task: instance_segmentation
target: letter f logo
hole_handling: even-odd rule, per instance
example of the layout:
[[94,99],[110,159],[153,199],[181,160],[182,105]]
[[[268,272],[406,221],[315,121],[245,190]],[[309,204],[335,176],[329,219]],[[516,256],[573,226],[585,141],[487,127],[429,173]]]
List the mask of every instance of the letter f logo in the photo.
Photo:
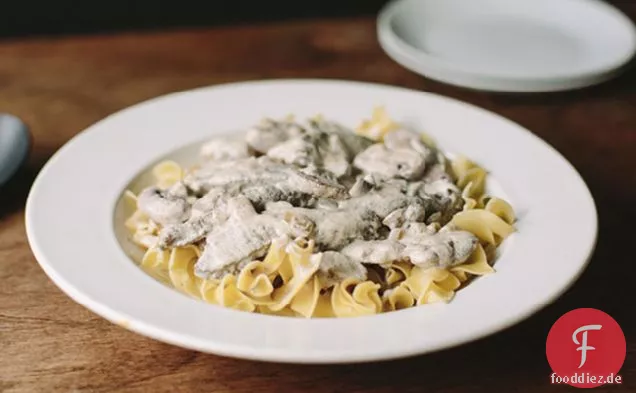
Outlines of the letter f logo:
[[[582,326],[575,330],[572,336],[572,339],[575,344],[580,345],[576,350],[581,352],[581,362],[578,368],[581,368],[585,364],[586,360],[586,354],[588,350],[595,350],[595,348],[587,345],[588,331],[591,330],[600,330],[602,326],[600,325],[586,325]],[[582,332],[582,342],[578,342],[577,335]]]

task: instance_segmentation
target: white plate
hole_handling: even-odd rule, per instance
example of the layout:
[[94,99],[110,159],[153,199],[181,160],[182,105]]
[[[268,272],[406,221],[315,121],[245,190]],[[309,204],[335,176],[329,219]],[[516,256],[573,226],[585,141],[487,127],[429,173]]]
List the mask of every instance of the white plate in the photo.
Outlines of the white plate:
[[631,20],[612,6],[597,0],[481,0],[477,1],[455,0],[397,0],[384,7],[378,18],[378,33],[380,44],[390,57],[412,71],[446,83],[482,90],[514,92],[534,92],[563,90],[584,87],[604,81],[616,75],[636,52],[636,30]]
[[[221,85],[157,98],[122,111],[103,120],[73,138],[50,159],[36,179],[26,205],[26,225],[29,242],[36,257],[46,273],[67,295],[100,315],[131,330],[176,345],[217,354],[261,360],[316,363],[366,361],[400,357],[433,351],[475,340],[515,324],[556,299],[583,272],[595,244],[597,225],[595,206],[588,189],[573,167],[546,143],[514,123],[479,108],[439,96],[394,87],[342,81],[282,80]],[[151,164],[166,156],[192,162],[191,146],[170,155],[177,147],[187,146],[220,133],[245,129],[265,116],[284,116],[292,112],[301,117],[321,113],[347,125],[354,126],[378,105],[384,105],[392,116],[430,133],[446,151],[464,153],[491,171],[489,187],[512,203],[519,215],[518,232],[507,239],[501,256],[494,265],[498,273],[478,279],[459,292],[451,304],[425,306],[368,317],[308,320],[252,314],[214,306],[187,297],[149,277],[131,261],[118,241],[122,236],[122,192],[129,186],[137,187],[148,179],[136,176]]]

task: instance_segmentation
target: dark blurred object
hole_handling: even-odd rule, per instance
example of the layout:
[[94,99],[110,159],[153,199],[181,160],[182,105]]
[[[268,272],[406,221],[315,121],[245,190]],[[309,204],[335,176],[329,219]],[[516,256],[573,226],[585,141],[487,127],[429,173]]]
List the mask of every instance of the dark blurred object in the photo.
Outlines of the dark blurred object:
[[13,174],[19,169],[26,159],[29,151],[30,141],[28,128],[20,119],[12,115],[5,113],[0,113],[0,186],[10,179]]
[[154,0],[25,0],[3,2],[0,17],[0,37],[14,37],[36,35],[48,35],[109,32],[127,30],[149,30],[182,27],[199,27],[217,25],[240,24],[324,17],[344,17],[374,15],[388,0],[329,0],[311,1],[271,0],[267,1],[257,0],[204,1],[198,0],[171,1],[167,4]]

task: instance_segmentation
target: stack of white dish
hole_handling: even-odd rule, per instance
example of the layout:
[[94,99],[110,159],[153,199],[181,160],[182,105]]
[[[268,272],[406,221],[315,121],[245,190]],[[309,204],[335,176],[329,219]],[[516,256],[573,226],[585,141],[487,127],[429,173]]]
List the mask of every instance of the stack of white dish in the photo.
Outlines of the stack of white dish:
[[455,0],[400,0],[389,3],[382,11],[378,19],[378,33],[380,44],[390,57],[403,66],[426,77],[450,84],[481,90],[505,92],[539,92],[565,90],[588,86],[608,80],[623,70],[636,51],[636,30],[631,20],[612,6],[599,0],[479,0],[475,1]]

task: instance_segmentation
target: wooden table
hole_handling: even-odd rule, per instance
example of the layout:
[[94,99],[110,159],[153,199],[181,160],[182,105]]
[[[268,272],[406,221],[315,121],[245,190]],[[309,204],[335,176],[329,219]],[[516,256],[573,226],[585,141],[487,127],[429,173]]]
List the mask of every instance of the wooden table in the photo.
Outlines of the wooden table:
[[[279,25],[76,38],[38,39],[0,43],[0,111],[11,112],[28,121],[36,141],[27,167],[0,192],[0,392],[198,392],[211,391],[288,392],[393,392],[561,392],[568,388],[549,384],[550,369],[545,358],[545,338],[553,322],[566,311],[580,307],[597,307],[609,313],[622,325],[628,342],[628,356],[622,371],[624,386],[605,386],[595,391],[603,392],[636,389],[636,325],[633,283],[636,261],[629,244],[635,244],[636,194],[636,70],[608,83],[581,91],[543,95],[497,95],[468,91],[432,82],[399,67],[383,53],[376,42],[373,19],[305,22]],[[163,93],[232,81],[290,77],[327,77],[386,83],[439,93],[471,102],[513,119],[551,143],[574,164],[586,180],[597,201],[600,218],[600,238],[592,264],[575,286],[560,300],[528,320],[500,334],[469,345],[417,358],[373,364],[338,366],[298,366],[242,361],[189,351],[148,339],[111,324],[73,302],[50,282],[36,262],[27,243],[23,219],[25,199],[32,180],[45,161],[71,137],[105,115]],[[625,4],[623,8],[636,17],[636,5]]]

